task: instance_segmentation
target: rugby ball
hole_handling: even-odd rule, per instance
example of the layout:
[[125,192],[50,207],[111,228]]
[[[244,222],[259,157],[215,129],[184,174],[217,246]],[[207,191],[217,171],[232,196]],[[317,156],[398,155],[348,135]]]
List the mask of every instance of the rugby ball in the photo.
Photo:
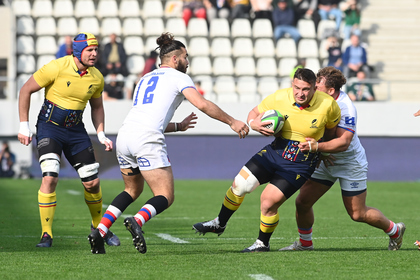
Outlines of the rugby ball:
[[269,110],[265,112],[261,118],[261,122],[263,122],[270,121],[271,123],[265,126],[265,127],[274,131],[274,135],[281,131],[282,128],[284,124],[284,118],[283,116],[279,111],[275,110]]

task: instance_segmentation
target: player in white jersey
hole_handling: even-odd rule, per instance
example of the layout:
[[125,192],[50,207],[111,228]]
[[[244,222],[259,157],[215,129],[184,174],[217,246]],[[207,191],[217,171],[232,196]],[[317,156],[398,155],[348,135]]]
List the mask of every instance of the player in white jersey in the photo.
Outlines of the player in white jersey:
[[[341,72],[332,66],[318,70],[317,77],[317,90],[323,91],[335,98],[341,110],[341,119],[336,132],[336,138],[327,142],[317,142],[311,138],[307,138],[308,142],[302,143],[300,147],[302,151],[316,148],[326,156],[308,181],[303,185],[296,199],[296,219],[300,238],[291,245],[279,250],[282,251],[313,250],[312,233],[312,227],[314,223],[314,215],[312,207],[318,199],[322,197],[338,179],[341,187],[343,203],[350,217],[357,222],[363,222],[382,230],[390,236],[388,250],[398,250],[402,244],[402,239],[405,229],[404,223],[394,223],[384,216],[378,209],[366,206],[368,164],[364,148],[361,144],[356,132],[357,116],[357,111],[347,94],[339,89],[347,82],[345,78]],[[334,153],[333,157],[324,153]]]
[[106,211],[97,229],[88,236],[92,253],[105,253],[103,238],[111,226],[127,207],[139,197],[143,190],[145,180],[154,194],[138,212],[134,217],[129,217],[124,220],[124,224],[132,235],[134,247],[141,253],[146,253],[146,245],[142,230],[142,226],[149,220],[169,207],[174,202],[174,180],[171,166],[167,153],[164,132],[184,131],[193,127],[197,118],[194,113],[188,116],[180,123],[170,122],[177,108],[185,98],[200,110],[209,116],[227,124],[243,139],[248,133],[250,128],[243,122],[235,119],[226,113],[213,103],[205,99],[196,89],[192,80],[186,73],[188,65],[188,54],[184,44],[174,39],[173,35],[169,33],[163,33],[156,41],[160,50],[161,67],[145,75],[138,83],[133,94],[133,105],[118,133],[116,144],[117,156],[125,186],[125,190],[116,197]]

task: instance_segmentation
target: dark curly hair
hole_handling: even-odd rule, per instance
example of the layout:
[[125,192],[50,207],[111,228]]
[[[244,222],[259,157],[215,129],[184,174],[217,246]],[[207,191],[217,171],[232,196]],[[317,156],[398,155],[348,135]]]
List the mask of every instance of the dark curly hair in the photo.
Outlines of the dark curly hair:
[[310,84],[311,86],[315,86],[316,80],[316,78],[315,73],[311,70],[307,68],[298,68],[295,73],[293,78],[298,78],[296,79],[301,80]]
[[156,40],[157,45],[158,43],[158,47],[155,49],[160,49],[160,51],[159,56],[161,60],[170,53],[177,50],[181,50],[181,48],[186,48],[184,44],[183,43],[179,41],[174,39],[174,35],[168,32],[164,32],[166,33],[162,33]]
[[328,88],[334,88],[334,90],[339,91],[342,86],[346,84],[347,81],[345,77],[342,72],[335,68],[335,67],[330,66],[320,69],[317,74],[317,81],[320,82],[322,77],[326,78],[325,79],[325,86]]

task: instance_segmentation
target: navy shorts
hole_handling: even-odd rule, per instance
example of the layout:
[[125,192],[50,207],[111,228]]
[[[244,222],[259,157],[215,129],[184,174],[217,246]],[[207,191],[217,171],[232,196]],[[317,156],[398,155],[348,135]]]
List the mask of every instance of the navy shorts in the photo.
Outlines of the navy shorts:
[[278,138],[270,144],[264,147],[250,159],[246,165],[262,185],[269,182],[278,187],[284,194],[288,198],[301,188],[301,187],[311,176],[315,169],[318,159],[318,155],[315,153],[302,153],[298,147],[299,142]]
[[53,139],[61,148],[61,150],[65,153],[66,157],[73,156],[88,148],[92,146],[91,140],[86,131],[83,123],[79,123],[78,125],[68,128],[61,126],[56,125],[50,122],[38,121],[36,126],[37,128],[37,132],[36,136],[37,142],[37,149],[39,150],[44,147],[48,145],[49,139]]

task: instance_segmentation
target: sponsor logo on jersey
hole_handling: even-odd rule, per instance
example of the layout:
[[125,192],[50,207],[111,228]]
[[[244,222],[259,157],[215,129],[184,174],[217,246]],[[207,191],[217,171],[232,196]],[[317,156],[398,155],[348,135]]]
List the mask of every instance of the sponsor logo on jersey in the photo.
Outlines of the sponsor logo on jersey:
[[311,127],[309,128],[318,128],[318,123],[317,125],[318,121],[317,119],[313,119],[311,123]]
[[67,81],[67,87],[69,87],[71,83],[70,81]]
[[94,94],[92,93],[96,90],[95,89],[92,84],[89,86],[89,88],[87,94]]

